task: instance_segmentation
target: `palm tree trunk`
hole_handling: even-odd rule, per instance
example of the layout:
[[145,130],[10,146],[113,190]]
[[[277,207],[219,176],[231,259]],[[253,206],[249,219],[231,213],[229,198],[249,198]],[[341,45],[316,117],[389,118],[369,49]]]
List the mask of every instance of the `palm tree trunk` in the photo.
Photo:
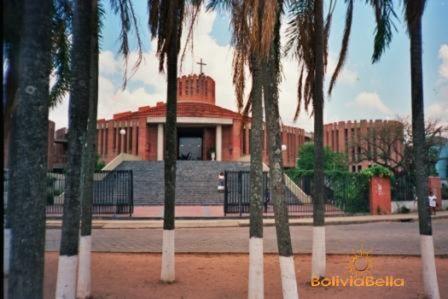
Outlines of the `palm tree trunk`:
[[260,73],[260,66],[258,60],[253,58],[251,63],[252,83],[251,97],[252,107],[252,113],[250,143],[250,229],[249,252],[249,290],[248,299],[260,299],[264,297],[263,260],[263,167],[262,163],[263,123],[262,92],[262,83]]
[[91,75],[89,84],[90,84],[89,116],[88,118],[86,144],[82,154],[81,183],[81,232],[79,248],[79,259],[77,289],[77,298],[84,299],[91,297],[91,256],[92,238],[91,234],[92,216],[93,193],[94,175],[96,159],[96,143],[97,131],[96,126],[98,99],[98,57],[99,53],[98,40],[98,28],[99,24],[98,13],[98,4],[97,0],[91,0],[92,8],[92,23],[90,35],[92,51],[91,52],[91,62],[90,69]]
[[[18,47],[18,43],[13,43],[7,51],[9,51],[8,56],[8,67],[5,76],[5,98],[3,105],[3,126],[4,124],[3,132],[4,148],[5,150],[10,147],[11,133],[10,131],[12,118],[14,110],[14,98],[17,91],[19,68],[19,54],[20,48]],[[5,277],[9,276],[9,268],[11,232],[11,220],[9,219],[14,213],[13,211],[14,201],[9,201],[5,198],[7,205],[6,221],[4,229],[4,263],[3,268]],[[9,159],[6,159],[6,163],[9,163]],[[5,155],[4,160],[5,162]]]
[[315,75],[313,97],[314,127],[315,157],[314,163],[315,167],[314,171],[313,226],[312,264],[312,278],[320,278],[325,276],[326,261],[325,238],[325,217],[324,190],[324,160],[323,137],[323,114],[324,98],[323,91],[324,69],[323,58],[324,60],[323,46],[324,42],[323,25],[323,0],[318,0],[314,2],[315,26],[315,39],[313,44],[315,56]]
[[[165,193],[164,220],[163,230],[162,259],[161,280],[164,282],[174,282],[175,278],[175,196],[176,174],[177,146],[177,126],[176,122],[177,112],[177,64],[179,48],[179,34],[178,30],[173,30],[167,57],[167,96],[165,134],[165,153],[164,157]],[[174,13],[171,17],[173,23],[172,27],[177,29],[180,21],[177,6],[170,11]]]
[[62,231],[56,290],[56,298],[75,298],[76,294],[76,281],[78,258],[78,251],[80,220],[80,182],[82,158],[82,151],[86,141],[87,122],[88,120],[91,67],[91,36],[90,32],[92,13],[92,5],[90,1],[79,0],[75,2],[75,7],[73,21],[73,44],[71,56],[72,68],[72,78],[70,94],[69,111],[68,154],[68,165],[66,177]]
[[12,118],[9,153],[9,165],[10,177],[8,195],[18,209],[13,209],[9,218],[11,226],[11,246],[8,297],[12,299],[19,298],[43,298],[45,231],[46,181],[47,161],[49,77],[50,73],[50,39],[51,9],[52,1],[47,0],[41,1],[25,0],[23,14],[27,16],[23,20],[19,58],[18,86],[16,104]]
[[427,187],[427,176],[425,164],[423,157],[425,157],[425,135],[424,112],[423,80],[422,61],[422,45],[421,22],[421,16],[410,29],[410,45],[412,102],[412,111],[413,151],[415,166],[416,190],[418,202],[419,227],[420,235],[420,246],[422,258],[423,279],[425,292],[425,295],[432,299],[440,297],[437,279],[432,232],[431,219],[429,213],[427,197],[428,192]]
[[281,135],[280,119],[278,103],[278,87],[280,76],[280,11],[277,14],[277,21],[274,30],[274,36],[268,60],[263,69],[263,89],[265,108],[265,112],[269,150],[270,182],[270,189],[271,199],[273,203],[280,266],[283,298],[287,299],[298,298],[298,293],[290,232],[289,227],[288,208],[285,202],[285,186],[283,169]]

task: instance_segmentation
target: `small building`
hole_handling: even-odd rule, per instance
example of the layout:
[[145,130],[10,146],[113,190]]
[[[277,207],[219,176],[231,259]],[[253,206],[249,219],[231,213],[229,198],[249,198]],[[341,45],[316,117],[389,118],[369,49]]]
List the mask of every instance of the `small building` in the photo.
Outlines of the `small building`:
[[[178,78],[177,99],[177,158],[181,160],[249,161],[251,120],[239,113],[216,105],[215,96],[215,81],[210,77],[202,73]],[[137,111],[128,111],[115,114],[111,120],[101,119],[97,121],[97,149],[100,159],[108,163],[120,153],[126,153],[134,155],[144,160],[164,160],[164,133],[166,118],[166,102],[157,102],[155,106],[149,106],[139,107]],[[305,130],[290,126],[282,126],[283,162],[285,167],[295,167],[297,155],[300,146],[305,142]],[[268,159],[266,148],[268,148],[266,131],[264,129],[263,158],[266,163]]]
[[401,122],[394,120],[362,120],[360,121],[342,121],[326,124],[324,127],[324,146],[329,147],[333,152],[345,153],[348,159],[349,167],[349,171],[354,172],[358,172],[378,162],[385,163],[392,166],[401,160],[403,151],[404,126]]

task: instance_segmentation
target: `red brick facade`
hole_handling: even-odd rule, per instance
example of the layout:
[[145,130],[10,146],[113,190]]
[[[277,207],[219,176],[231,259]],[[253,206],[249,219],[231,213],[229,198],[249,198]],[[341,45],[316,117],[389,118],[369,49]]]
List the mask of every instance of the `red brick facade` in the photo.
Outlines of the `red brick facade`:
[[[202,139],[202,160],[211,160],[211,152],[214,151],[217,160],[228,161],[244,160],[249,153],[250,118],[244,118],[241,114],[215,105],[215,82],[207,75],[196,75],[184,76],[178,79],[178,89],[177,93],[178,99],[177,113],[178,131],[186,128],[197,131]],[[164,157],[159,157],[163,144],[158,145],[160,141],[163,143],[163,135],[166,111],[166,104],[159,101],[154,107],[144,106],[133,112],[129,111],[115,114],[111,120],[100,119],[97,123],[97,147],[101,160],[109,162],[122,152],[138,156],[145,160],[160,160]],[[305,133],[303,129],[292,127],[282,126],[282,139],[286,149],[283,154],[284,167],[294,167],[299,147],[305,142]],[[267,148],[267,137],[265,133],[264,149]],[[267,152],[264,150],[264,159],[267,163]],[[217,139],[218,133],[221,137],[221,143]]]
[[[390,134],[391,142],[385,146],[390,151],[391,163],[400,159],[403,148],[402,140],[403,126],[400,122],[392,120],[363,120],[359,121],[346,121],[348,122],[341,121],[324,125],[324,146],[328,147],[333,151],[347,154],[349,165],[349,170],[353,172],[357,172],[374,164],[373,160],[380,156],[380,146],[374,146],[372,142],[382,142],[386,143],[387,136],[380,137],[379,134],[385,134],[389,128],[392,132]],[[370,155],[371,159],[367,159]]]

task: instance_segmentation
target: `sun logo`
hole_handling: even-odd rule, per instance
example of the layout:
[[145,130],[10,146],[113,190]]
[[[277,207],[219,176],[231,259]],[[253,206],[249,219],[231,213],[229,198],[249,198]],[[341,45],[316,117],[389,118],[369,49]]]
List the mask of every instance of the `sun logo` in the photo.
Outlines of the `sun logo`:
[[355,276],[364,275],[362,276],[367,275],[372,267],[372,262],[370,258],[369,253],[368,251],[364,250],[363,246],[361,246],[361,249],[354,253],[349,262],[349,267],[348,265],[349,271],[350,273]]

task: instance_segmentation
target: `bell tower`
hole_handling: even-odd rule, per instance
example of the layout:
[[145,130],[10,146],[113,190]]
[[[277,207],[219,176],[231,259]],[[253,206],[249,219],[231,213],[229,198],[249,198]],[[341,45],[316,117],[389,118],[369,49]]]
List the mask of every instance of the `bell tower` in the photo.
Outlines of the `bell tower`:
[[215,105],[215,83],[212,78],[201,73],[200,75],[194,74],[178,78],[177,89],[177,97],[179,102],[200,102]]

